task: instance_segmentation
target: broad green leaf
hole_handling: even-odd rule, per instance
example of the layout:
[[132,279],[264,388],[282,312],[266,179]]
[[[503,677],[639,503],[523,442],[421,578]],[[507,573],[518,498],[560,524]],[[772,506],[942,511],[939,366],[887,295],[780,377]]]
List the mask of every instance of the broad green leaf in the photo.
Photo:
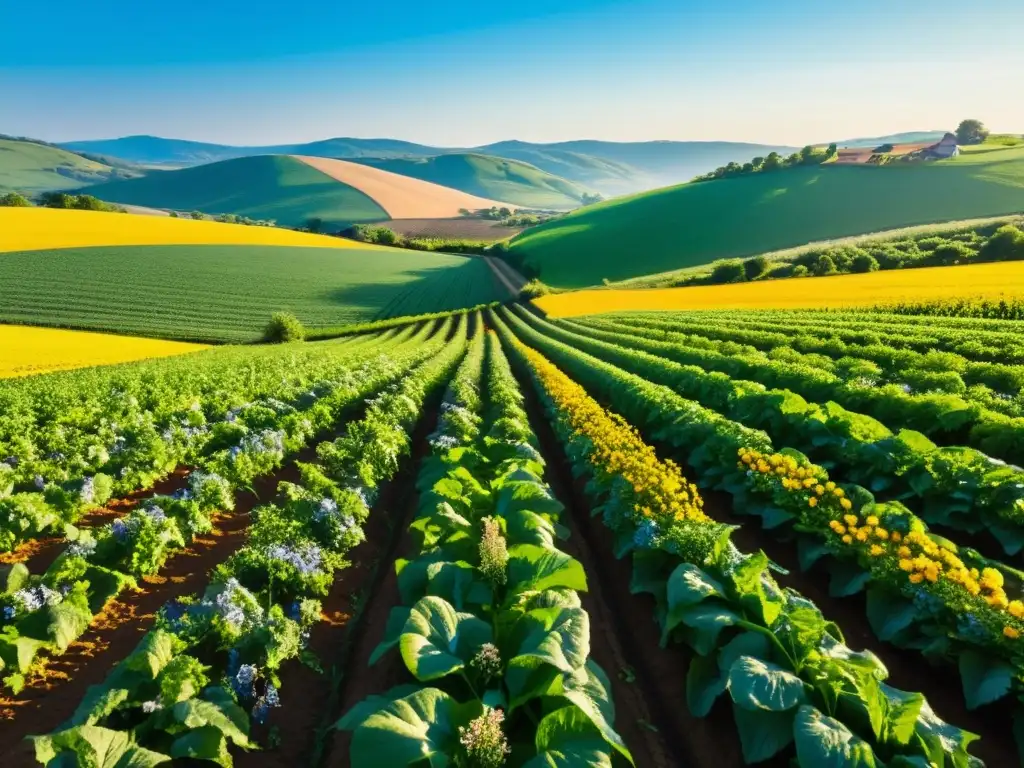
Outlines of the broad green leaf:
[[411,613],[411,608],[404,606],[396,606],[391,609],[386,625],[384,637],[374,650],[368,662],[371,667],[389,651],[398,646],[402,632]]
[[224,733],[217,727],[210,725],[192,730],[174,740],[171,746],[170,754],[171,758],[191,758],[211,761],[226,768],[230,768],[233,764]]
[[752,631],[745,631],[729,640],[721,649],[718,655],[717,666],[724,675],[729,671],[737,659],[742,656],[751,656],[757,658],[765,658],[769,656],[770,646],[767,638],[763,633]]
[[679,608],[686,608],[696,604],[711,596],[724,597],[724,590],[723,586],[698,567],[688,563],[683,563],[674,570],[669,577],[666,587],[666,594],[667,604],[670,611]]
[[402,633],[399,644],[403,659],[411,673],[422,682],[434,680],[462,669],[469,662],[480,646],[492,640],[492,630],[489,624],[471,614],[458,612],[446,600],[428,595],[414,605]]
[[967,752],[968,745],[977,740],[978,735],[953,726],[940,719],[934,712],[926,700],[922,704],[917,727],[917,734],[927,750],[929,759],[936,765],[945,765],[948,760],[957,768],[974,768],[975,764]]
[[86,631],[91,623],[93,616],[87,605],[79,605],[67,600],[47,608],[50,636],[55,647],[60,651],[66,650],[69,645]]
[[394,701],[366,718],[353,732],[350,752],[351,768],[378,768],[382,766],[398,768],[409,765],[440,767],[452,765],[450,758],[459,748],[459,726],[466,726],[482,713],[482,706],[476,701],[460,704],[447,694],[435,688],[426,688]]
[[520,544],[531,544],[548,549],[554,549],[557,536],[555,526],[545,518],[535,512],[528,510],[517,510],[509,513],[505,516],[507,541],[511,547]]
[[497,493],[496,512],[500,517],[506,517],[511,513],[521,510],[526,510],[539,514],[545,514],[555,517],[559,516],[565,507],[555,499],[548,488],[535,480],[506,480]]
[[355,705],[335,724],[334,728],[341,730],[353,730],[361,724],[366,718],[397,700],[403,698],[423,689],[419,684],[405,684],[393,688],[383,695],[371,695]]
[[129,732],[113,730],[92,725],[84,725],[42,736],[30,737],[34,743],[35,753],[38,763],[46,764],[60,759],[62,754],[73,758],[65,764],[61,759],[60,764],[83,766],[90,768],[155,768],[168,762],[169,756],[145,749],[135,744]]
[[28,671],[40,648],[45,645],[45,641],[26,637],[11,638],[4,636],[0,636],[0,656],[7,666],[13,667],[18,672],[23,674]]
[[591,659],[586,665],[570,675],[563,675],[559,692],[555,693],[562,696],[575,705],[588,717],[607,743],[633,764],[632,755],[619,735],[613,727],[615,717],[614,706],[610,694],[610,684],[604,672]]
[[731,574],[732,585],[740,602],[746,610],[756,615],[764,626],[771,627],[784,607],[784,599],[781,594],[772,594],[765,587],[765,577],[770,562],[762,551],[756,554],[746,557],[735,567]]
[[890,641],[914,622],[916,613],[913,603],[901,596],[894,596],[880,589],[869,589],[867,593],[867,614],[870,625],[878,638],[884,641]]
[[734,704],[733,709],[734,718],[739,735],[745,762],[749,764],[767,760],[788,746],[794,739],[793,726],[796,713],[796,708],[780,712],[761,709],[751,710],[740,707]]
[[878,768],[882,765],[876,758],[870,745],[855,735],[841,722],[825,715],[813,706],[804,705],[800,707],[797,713],[794,730],[797,759],[800,765],[818,768]]
[[909,744],[914,735],[925,699],[921,693],[913,692],[905,692],[879,682],[880,689],[886,700],[885,731],[885,741],[905,746]]
[[960,654],[959,667],[964,695],[968,709],[973,709],[998,700],[1009,692],[1014,676],[1014,667],[996,658],[987,657],[975,651],[968,650]]
[[701,655],[708,655],[715,648],[720,633],[727,627],[732,626],[741,618],[729,609],[710,603],[697,605],[687,610],[680,615],[681,622],[688,628],[687,639],[697,653]]
[[490,584],[477,576],[477,569],[467,562],[444,562],[431,564],[428,569],[427,595],[439,597],[445,600],[458,610],[463,611],[470,610],[472,606],[490,605],[493,599],[493,591]]
[[740,656],[728,670],[728,689],[733,700],[737,707],[752,710],[769,710],[777,712],[789,710],[806,702],[806,696],[803,681],[796,675],[775,664],[749,656]]
[[686,695],[689,708],[693,715],[700,718],[706,717],[712,708],[719,695],[726,690],[726,678],[719,668],[718,664],[712,656],[703,656],[695,655],[691,660],[687,671],[686,684]]
[[531,656],[539,659],[564,672],[571,672],[583,666],[590,652],[590,634],[589,615],[581,608],[568,608],[555,607],[534,609],[523,615],[517,623],[513,635],[515,646],[514,657]]
[[125,662],[125,668],[134,671],[143,672],[151,679],[155,679],[162,669],[171,661],[175,654],[175,638],[170,634],[162,630],[157,629],[147,634]]
[[94,685],[89,688],[72,717],[70,721],[72,725],[93,725],[105,718],[114,711],[129,698],[131,692],[122,688],[115,688],[111,689],[100,685]]
[[526,544],[509,548],[508,577],[508,593],[514,594],[530,591],[539,591],[555,587],[563,587],[583,592],[587,591],[586,575],[581,564],[569,556],[559,551]]
[[215,702],[196,699],[177,702],[171,710],[175,720],[190,729],[195,729],[207,726],[215,727],[228,739],[238,746],[250,746],[248,734],[249,720],[247,713],[231,700]]
[[0,594],[12,594],[20,590],[28,581],[31,573],[25,564],[21,562],[7,565],[0,565]]
[[575,706],[569,706],[551,712],[538,723],[535,739],[537,755],[524,764],[524,768],[575,768],[580,765],[589,768],[612,768],[612,751],[588,716]]

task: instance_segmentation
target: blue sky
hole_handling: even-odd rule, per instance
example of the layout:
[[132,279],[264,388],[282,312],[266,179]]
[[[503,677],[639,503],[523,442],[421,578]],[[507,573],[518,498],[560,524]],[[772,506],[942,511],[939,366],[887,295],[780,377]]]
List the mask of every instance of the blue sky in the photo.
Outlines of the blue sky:
[[995,129],[1024,132],[1024,105],[1018,73],[1024,71],[1024,4],[1019,0],[866,0],[842,7],[830,0],[574,0],[499,3],[393,0],[387,3],[184,0],[171,4],[119,0],[23,2],[0,1],[0,131],[58,141],[143,133],[237,144],[297,142],[335,136],[386,136],[446,146],[467,146],[505,139],[553,141],[577,138],[743,140],[793,144],[899,131],[953,127],[963,116],[979,117]]

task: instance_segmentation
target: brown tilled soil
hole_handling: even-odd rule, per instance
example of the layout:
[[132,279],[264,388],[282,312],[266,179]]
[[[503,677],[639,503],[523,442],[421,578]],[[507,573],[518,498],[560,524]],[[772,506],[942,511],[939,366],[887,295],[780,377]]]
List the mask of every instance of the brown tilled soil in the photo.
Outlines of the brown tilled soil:
[[294,159],[304,163],[334,179],[357,189],[374,201],[391,219],[429,219],[458,217],[460,209],[476,210],[494,207],[516,207],[505,203],[475,196],[458,190],[373,167],[343,160],[295,155]]

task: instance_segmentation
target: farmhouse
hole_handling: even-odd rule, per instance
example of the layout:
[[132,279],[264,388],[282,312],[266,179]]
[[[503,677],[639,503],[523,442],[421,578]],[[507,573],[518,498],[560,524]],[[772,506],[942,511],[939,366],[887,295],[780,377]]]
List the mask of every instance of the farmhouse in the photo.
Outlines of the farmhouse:
[[957,143],[957,139],[955,135],[951,133],[946,133],[942,139],[937,143],[926,148],[923,153],[923,159],[945,159],[959,155],[960,151]]

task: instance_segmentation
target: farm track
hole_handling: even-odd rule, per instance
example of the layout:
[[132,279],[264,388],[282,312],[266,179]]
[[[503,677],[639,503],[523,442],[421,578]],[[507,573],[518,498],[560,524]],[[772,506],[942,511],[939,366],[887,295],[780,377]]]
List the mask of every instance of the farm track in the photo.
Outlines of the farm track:
[[[546,477],[558,499],[567,505],[563,523],[569,527],[572,536],[561,544],[567,553],[580,560],[588,577],[589,592],[579,595],[592,618],[592,656],[608,674],[616,707],[615,726],[633,752],[637,766],[693,766],[697,768],[740,768],[744,763],[731,714],[723,698],[705,719],[691,716],[685,699],[686,673],[692,653],[679,646],[661,648],[653,598],[649,594],[633,595],[630,591],[632,572],[630,561],[614,557],[611,533],[597,520],[591,518],[583,480],[572,478],[571,465],[541,406],[533,386],[514,362],[512,367],[526,400],[525,406],[547,462]],[[760,763],[768,768],[782,768],[789,762],[781,760]],[[629,684],[625,679],[628,670],[636,680]]]

